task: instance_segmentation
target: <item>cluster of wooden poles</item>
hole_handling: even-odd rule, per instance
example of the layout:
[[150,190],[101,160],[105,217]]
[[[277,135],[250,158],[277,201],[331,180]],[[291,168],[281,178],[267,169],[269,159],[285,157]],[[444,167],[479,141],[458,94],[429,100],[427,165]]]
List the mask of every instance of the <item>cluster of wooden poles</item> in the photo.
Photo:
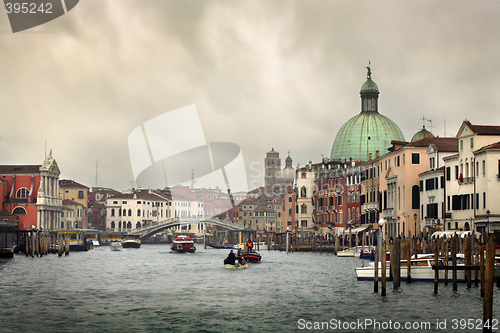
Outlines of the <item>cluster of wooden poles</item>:
[[27,231],[19,235],[18,244],[23,244],[18,249],[27,256],[31,255],[32,257],[39,256],[41,257],[50,253],[58,253],[59,256],[65,255],[69,255],[70,241],[69,235],[58,234],[53,232],[31,231]]
[[[393,289],[398,289],[400,285],[401,262],[405,265],[407,270],[407,282],[411,284],[411,257],[417,258],[417,254],[434,253],[434,264],[431,268],[435,271],[434,284],[434,293],[438,293],[439,277],[439,271],[444,270],[444,284],[448,285],[448,272],[451,271],[452,275],[453,291],[457,291],[457,271],[463,270],[467,288],[471,288],[473,277],[476,288],[480,281],[480,292],[483,299],[483,323],[492,322],[493,314],[492,308],[493,304],[493,288],[495,276],[494,272],[495,254],[495,235],[489,233],[486,246],[483,240],[483,235],[479,240],[474,236],[460,238],[456,234],[450,238],[439,238],[427,240],[416,237],[410,238],[399,237],[389,241],[382,242],[381,251],[375,251],[375,263],[374,292],[378,293],[378,276],[379,252],[382,254],[380,260],[382,268],[386,267],[387,250],[390,254],[390,274],[389,278],[393,283]],[[381,269],[381,295],[386,296],[386,288],[387,274],[385,269]],[[464,253],[465,265],[457,265],[457,253]],[[438,265],[439,259],[442,259],[443,265]],[[489,332],[487,327],[485,332]]]

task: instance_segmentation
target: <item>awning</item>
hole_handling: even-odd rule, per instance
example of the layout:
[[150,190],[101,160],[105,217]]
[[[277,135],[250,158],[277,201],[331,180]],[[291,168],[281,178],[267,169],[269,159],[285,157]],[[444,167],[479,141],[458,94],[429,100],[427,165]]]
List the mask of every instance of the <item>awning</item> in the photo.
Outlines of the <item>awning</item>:
[[365,231],[368,227],[369,226],[363,226],[361,227],[353,228],[349,230],[348,228],[346,231],[346,233],[357,234],[357,233]]

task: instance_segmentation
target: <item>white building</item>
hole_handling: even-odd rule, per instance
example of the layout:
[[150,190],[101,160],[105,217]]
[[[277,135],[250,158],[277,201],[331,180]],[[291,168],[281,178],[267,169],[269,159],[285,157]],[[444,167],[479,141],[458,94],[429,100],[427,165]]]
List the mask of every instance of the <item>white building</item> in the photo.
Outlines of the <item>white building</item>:
[[122,231],[126,232],[132,229],[140,228],[145,225],[155,222],[159,222],[174,217],[174,210],[171,198],[167,193],[148,190],[138,190],[131,193],[126,193],[115,195],[106,199],[106,207],[107,211],[106,224],[106,230],[118,231]]
[[498,201],[498,167],[495,167],[498,155],[494,144],[500,142],[500,126],[473,125],[466,119],[462,124],[457,134],[458,144],[458,154],[453,155],[445,158],[446,196],[445,230],[478,230],[484,228],[487,224],[488,219],[485,212],[489,210],[491,214],[490,220],[497,221],[500,212],[496,205]]

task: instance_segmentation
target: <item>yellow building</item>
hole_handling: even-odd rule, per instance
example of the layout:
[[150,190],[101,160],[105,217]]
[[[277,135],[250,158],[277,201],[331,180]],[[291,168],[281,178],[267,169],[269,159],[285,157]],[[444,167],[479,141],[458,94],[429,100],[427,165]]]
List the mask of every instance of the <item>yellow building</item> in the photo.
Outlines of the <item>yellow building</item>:
[[72,180],[62,179],[64,180],[59,180],[59,187],[60,195],[62,200],[71,200],[80,204],[84,207],[83,211],[81,228],[88,228],[88,220],[87,211],[88,205],[89,191],[89,187],[76,182]]

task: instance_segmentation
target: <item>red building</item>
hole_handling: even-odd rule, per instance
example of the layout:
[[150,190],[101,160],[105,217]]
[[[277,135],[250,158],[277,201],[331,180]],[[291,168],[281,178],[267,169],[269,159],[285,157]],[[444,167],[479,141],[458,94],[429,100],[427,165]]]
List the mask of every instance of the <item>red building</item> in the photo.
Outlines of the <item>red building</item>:
[[43,165],[0,165],[0,194],[2,199],[1,206],[2,209],[19,217],[19,228],[39,228],[51,230],[55,230],[59,228],[60,224],[60,214],[62,206],[59,190],[58,180],[60,171],[51,153],[45,160]]

